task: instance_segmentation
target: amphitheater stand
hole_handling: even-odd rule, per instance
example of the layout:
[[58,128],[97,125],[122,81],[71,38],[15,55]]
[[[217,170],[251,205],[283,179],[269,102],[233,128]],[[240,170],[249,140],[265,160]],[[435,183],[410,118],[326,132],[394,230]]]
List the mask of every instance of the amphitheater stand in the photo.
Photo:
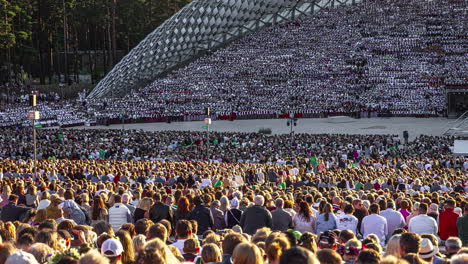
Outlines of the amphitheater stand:
[[456,120],[447,124],[447,128],[443,135],[448,136],[468,136],[468,111],[464,113]]

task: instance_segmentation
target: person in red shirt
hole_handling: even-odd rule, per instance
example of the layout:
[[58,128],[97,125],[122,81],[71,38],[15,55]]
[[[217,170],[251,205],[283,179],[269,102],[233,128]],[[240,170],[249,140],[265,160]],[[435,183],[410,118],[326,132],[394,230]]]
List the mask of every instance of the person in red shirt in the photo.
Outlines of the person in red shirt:
[[456,223],[459,216],[458,214],[454,212],[455,202],[453,199],[448,199],[445,203],[445,207],[444,205],[445,210],[439,214],[439,235],[441,239],[442,240],[446,240],[450,237],[458,237],[458,229]]

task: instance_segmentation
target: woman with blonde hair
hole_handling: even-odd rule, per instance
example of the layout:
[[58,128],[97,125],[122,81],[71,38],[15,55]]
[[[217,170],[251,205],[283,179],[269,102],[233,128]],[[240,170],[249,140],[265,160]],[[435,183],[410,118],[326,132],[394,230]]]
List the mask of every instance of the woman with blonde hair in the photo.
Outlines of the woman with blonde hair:
[[63,213],[62,214],[62,209],[59,208],[59,206],[62,202],[61,198],[57,194],[53,194],[50,199],[51,201],[50,205],[46,208],[46,219],[54,219],[54,220],[59,218],[62,217]]
[[222,258],[222,256],[220,248],[219,249],[218,245],[211,243],[207,243],[209,244],[204,245],[201,252],[201,264],[206,264],[214,262],[221,262]]
[[158,238],[156,238],[149,241],[146,245],[136,261],[136,263],[141,264],[151,264],[155,263],[162,264],[176,264],[180,263],[170,250],[166,244]]
[[2,189],[2,193],[1,196],[2,201],[0,203],[0,208],[1,208],[9,203],[9,199],[8,199],[11,193],[12,193],[11,189],[9,185],[4,185]]
[[137,259],[138,257],[143,251],[146,244],[146,238],[144,235],[140,234],[133,238],[133,243],[135,254],[135,258]]
[[149,210],[151,207],[153,203],[152,199],[147,197],[140,199],[138,206],[135,210],[133,218],[135,223],[139,220],[145,218],[149,218]]
[[399,258],[401,257],[400,252],[400,243],[399,243],[401,235],[399,234],[395,235],[393,235],[389,240],[386,246],[386,251],[385,249],[384,257],[389,256],[393,256]]
[[264,264],[264,260],[260,250],[256,245],[249,243],[239,243],[235,248],[232,257],[232,263],[235,264]]
[[122,263],[125,264],[133,263],[135,259],[135,252],[132,239],[131,238],[128,232],[124,230],[119,230],[119,231],[115,233],[115,235],[119,240],[122,244],[124,250],[123,251],[121,259]]

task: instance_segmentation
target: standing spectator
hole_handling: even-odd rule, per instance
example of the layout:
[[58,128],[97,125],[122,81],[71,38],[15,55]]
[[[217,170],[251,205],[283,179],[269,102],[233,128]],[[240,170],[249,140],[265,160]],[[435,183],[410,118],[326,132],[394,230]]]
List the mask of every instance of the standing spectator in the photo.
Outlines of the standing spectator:
[[189,200],[185,197],[180,197],[177,204],[177,208],[174,215],[175,223],[176,223],[180,220],[187,219],[189,215],[190,211],[190,205]]
[[458,236],[457,219],[459,216],[458,214],[454,212],[455,202],[453,199],[448,199],[445,203],[445,210],[439,214],[439,235],[441,240],[446,240],[450,237],[453,236],[457,237]]
[[256,195],[254,199],[254,206],[247,208],[247,209],[242,216],[241,221],[241,226],[244,232],[251,235],[255,233],[257,229],[264,227],[272,228],[272,216],[270,212],[264,207],[264,197],[260,195]]
[[368,215],[368,211],[367,210],[363,205],[363,204],[362,200],[358,199],[354,200],[353,199],[354,215],[358,220],[358,222],[357,231],[360,232],[363,218]]
[[419,209],[419,213],[418,215],[411,218],[408,225],[408,231],[411,232],[415,233],[419,235],[426,234],[430,234],[437,235],[438,229],[437,222],[431,217],[426,214],[428,209],[428,205],[425,203],[421,203],[419,206],[418,211]]
[[64,201],[62,205],[62,209],[64,213],[65,218],[72,219],[76,223],[81,225],[82,224],[86,224],[86,216],[83,211],[80,207],[74,200],[74,194],[72,190],[71,189],[67,189],[64,194],[65,201]]
[[243,212],[242,211],[238,209],[239,205],[239,201],[236,196],[231,201],[231,208],[226,211],[225,214],[225,218],[226,226],[227,228],[231,228],[235,226],[236,225],[240,225],[240,221],[242,217]]
[[132,204],[131,206],[131,198],[130,194],[126,193],[125,193],[123,194],[122,195],[122,204],[127,207],[130,211],[132,215],[133,216],[136,209]]
[[114,232],[117,232],[123,224],[130,223],[132,222],[132,218],[130,210],[124,205],[121,203],[122,199],[120,195],[115,195],[114,200],[114,206],[112,206],[109,210],[109,224],[112,225]]
[[91,225],[93,225],[101,221],[108,221],[108,211],[102,198],[99,194],[98,196],[95,196],[92,207],[89,214],[90,214],[91,218]]
[[365,238],[366,237],[371,234],[376,234],[379,239],[382,246],[384,246],[388,232],[388,226],[386,218],[379,215],[380,211],[379,205],[374,203],[370,205],[369,209],[370,215],[365,217],[362,222],[361,228],[361,232]]
[[321,234],[323,232],[334,229],[337,227],[337,223],[335,215],[333,213],[332,205],[329,203],[325,203],[323,207],[320,211],[320,215],[317,218],[315,222],[315,231],[317,234]]
[[277,231],[285,231],[290,228],[293,228],[293,221],[291,215],[283,209],[284,205],[284,200],[281,198],[277,198],[275,202],[276,210],[275,210],[271,212],[272,216],[272,230]]
[[190,220],[194,220],[199,223],[198,224],[198,230],[197,235],[202,235],[205,231],[214,229],[213,228],[213,217],[210,209],[204,206],[203,198],[201,196],[197,196],[194,200],[195,207],[194,208],[189,215],[188,219]]
[[315,233],[315,220],[316,220],[309,206],[305,201],[301,201],[299,204],[299,210],[298,212],[293,218],[294,229],[302,233],[307,232]]
[[221,230],[225,228],[225,224],[224,215],[223,211],[220,210],[220,204],[219,200],[214,200],[212,203],[210,208],[212,216],[213,216],[213,222],[214,220],[213,226],[214,230]]
[[3,207],[1,211],[1,219],[4,223],[5,222],[11,221],[12,222],[20,220],[31,208],[19,206],[17,204],[19,198],[16,194],[11,194],[8,198],[9,203],[4,206]]
[[468,203],[466,203],[464,207],[464,212],[463,216],[458,218],[457,221],[457,225],[459,236],[460,240],[461,239],[463,246],[468,246]]
[[344,214],[338,215],[337,218],[337,229],[342,230],[346,230],[346,229],[350,230],[355,234],[357,234],[358,219],[353,215],[354,211],[354,207],[352,205],[348,204],[344,207],[343,213],[344,211]]
[[174,226],[173,219],[173,211],[171,207],[161,202],[161,196],[158,192],[153,195],[153,199],[155,203],[153,205],[150,209],[149,214],[150,220],[151,220],[155,223],[156,223],[164,219],[168,220],[171,224],[173,226]]
[[399,228],[402,228],[406,226],[406,224],[405,220],[403,216],[400,212],[394,210],[394,206],[393,201],[389,201],[388,203],[385,203],[385,201],[381,201],[381,204],[386,205],[387,209],[380,212],[380,215],[384,217],[387,221],[388,230],[386,239],[389,239],[393,233],[393,231]]
[[176,247],[180,252],[182,255],[185,254],[184,249],[184,244],[187,239],[191,238],[192,234],[192,226],[189,220],[181,220],[177,222],[175,231],[177,237],[177,241],[172,244],[172,246]]

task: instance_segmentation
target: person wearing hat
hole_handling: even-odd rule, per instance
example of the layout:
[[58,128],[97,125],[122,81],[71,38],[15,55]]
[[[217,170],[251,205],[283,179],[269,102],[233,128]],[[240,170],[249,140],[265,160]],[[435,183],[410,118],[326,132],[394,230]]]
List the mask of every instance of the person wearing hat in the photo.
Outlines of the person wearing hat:
[[322,233],[321,233],[319,237],[318,245],[320,249],[330,249],[335,250],[337,247],[337,238],[335,233],[331,231],[326,231]]
[[108,258],[110,263],[111,264],[117,264],[122,263],[121,259],[123,250],[123,246],[119,240],[115,239],[111,238],[113,239],[108,239],[104,241],[101,247],[101,254]]
[[418,255],[425,261],[428,263],[432,263],[433,261],[434,256],[438,253],[439,250],[438,247],[433,245],[431,241],[427,238],[422,238],[421,241],[420,250]]

